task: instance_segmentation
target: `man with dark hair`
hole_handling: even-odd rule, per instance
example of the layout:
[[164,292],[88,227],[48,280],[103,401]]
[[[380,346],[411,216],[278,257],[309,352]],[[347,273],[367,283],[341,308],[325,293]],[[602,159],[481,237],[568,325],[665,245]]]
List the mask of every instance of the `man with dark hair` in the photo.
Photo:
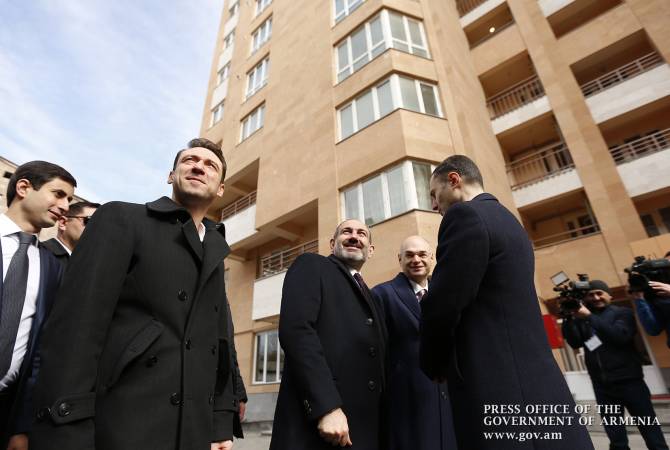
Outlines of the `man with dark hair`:
[[[594,449],[585,428],[577,424],[572,396],[551,352],[542,320],[534,285],[534,258],[533,249],[526,233],[516,218],[490,194],[484,192],[481,174],[473,161],[461,154],[448,158],[435,169],[430,181],[430,190],[433,208],[443,215],[438,235],[437,260],[428,292],[421,301],[422,312],[420,354],[421,367],[430,379],[448,382],[458,446],[462,449],[531,449],[535,450]],[[573,424],[550,426],[530,424],[511,427],[487,421],[487,417],[505,415],[525,415],[525,405],[541,405],[556,412],[540,416],[572,416]],[[490,438],[489,432],[510,432],[523,433],[529,439],[515,440],[513,435],[504,440]],[[560,432],[562,439],[544,439],[545,433]],[[500,411],[501,404],[513,409]]]
[[228,308],[224,282],[224,259],[229,252],[223,225],[205,218],[212,202],[223,194],[224,161],[219,147],[205,148],[203,141],[193,141],[180,154],[167,182],[172,185],[172,198],[164,197],[144,205],[116,202],[107,203],[96,211],[71,258],[54,310],[44,332],[43,365],[35,390],[36,422],[32,435],[31,450],[73,449],[227,449],[232,447],[233,423],[236,407],[225,393],[233,354],[228,324]]
[[75,179],[62,167],[43,161],[35,161],[20,165],[10,179],[7,192],[8,210],[0,216],[0,243],[2,274],[0,305],[0,449],[28,449],[28,436],[32,423],[32,392],[39,366],[39,346],[42,326],[51,307],[54,295],[60,281],[61,268],[51,253],[37,242],[37,235],[42,229],[53,226],[67,211],[76,185]]
[[388,350],[390,363],[387,396],[387,408],[389,424],[389,442],[388,450],[456,450],[456,441],[453,427],[452,414],[445,383],[435,384],[421,371],[419,363],[419,335],[420,303],[429,289],[428,281],[434,259],[429,243],[420,236],[410,236],[402,242],[398,255],[401,272],[392,280],[375,286],[372,291],[377,301],[381,302],[384,310],[389,337]]
[[42,244],[53,253],[56,258],[60,261],[64,269],[67,267],[67,263],[87,224],[93,214],[101,204],[81,201],[70,205],[68,214],[59,218],[57,225],[58,229],[56,237],[43,242]]
[[642,361],[635,347],[634,339],[637,329],[632,309],[611,304],[612,298],[608,285],[602,280],[591,280],[590,289],[579,309],[564,319],[562,326],[563,335],[571,347],[577,349],[584,347],[585,360],[598,405],[611,410],[600,409],[604,427],[610,441],[610,450],[629,450],[626,428],[624,422],[624,408],[639,422],[638,428],[649,450],[668,450],[660,424],[652,423],[656,417],[651,400],[651,394],[643,378]]
[[357,220],[346,220],[337,226],[334,236],[330,241],[332,255],[326,257],[312,253],[301,254],[291,266],[286,275],[283,286],[279,327],[279,337],[285,356],[285,364],[276,408],[270,450],[323,450],[338,446],[351,446],[355,449],[380,450],[389,448],[379,440],[385,437],[381,411],[382,399],[385,389],[385,361],[386,333],[382,311],[379,304],[373,301],[371,294],[360,273],[364,264],[374,251],[367,226]]

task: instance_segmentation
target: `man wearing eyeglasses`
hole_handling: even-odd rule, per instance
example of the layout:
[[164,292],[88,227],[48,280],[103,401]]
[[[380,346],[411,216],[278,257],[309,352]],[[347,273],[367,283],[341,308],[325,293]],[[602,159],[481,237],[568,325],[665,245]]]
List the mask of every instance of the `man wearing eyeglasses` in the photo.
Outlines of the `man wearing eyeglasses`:
[[58,230],[57,236],[42,243],[47,249],[51,251],[65,269],[67,265],[69,258],[78,242],[89,220],[100,204],[82,201],[70,205],[68,215],[60,217],[57,223]]

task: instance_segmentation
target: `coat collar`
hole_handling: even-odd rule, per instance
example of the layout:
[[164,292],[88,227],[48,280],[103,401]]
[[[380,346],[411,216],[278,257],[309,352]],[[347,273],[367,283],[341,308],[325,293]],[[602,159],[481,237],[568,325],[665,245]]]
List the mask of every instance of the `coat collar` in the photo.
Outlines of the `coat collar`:
[[63,256],[68,256],[70,255],[60,242],[54,238],[49,239],[49,240],[39,243],[40,247],[44,247],[51,251],[54,255],[58,257]]
[[420,319],[421,312],[419,303],[414,293],[411,283],[404,273],[400,273],[390,282],[393,288],[400,299],[416,318]]
[[489,193],[484,192],[484,193],[479,194],[472,199],[471,201],[485,201],[489,200],[498,201],[496,197]]

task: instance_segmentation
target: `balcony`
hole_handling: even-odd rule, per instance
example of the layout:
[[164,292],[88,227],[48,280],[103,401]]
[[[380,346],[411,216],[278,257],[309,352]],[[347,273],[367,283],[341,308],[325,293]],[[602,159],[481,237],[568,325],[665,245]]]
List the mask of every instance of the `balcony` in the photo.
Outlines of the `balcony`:
[[616,162],[619,173],[628,193],[632,197],[637,197],[670,187],[670,180],[667,175],[670,171],[670,159],[663,151],[670,148],[670,128],[648,135],[610,149],[612,156]]
[[611,148],[610,152],[617,165],[633,161],[639,158],[653,154],[670,148],[670,128],[665,129]]
[[596,123],[600,123],[670,95],[670,67],[666,64],[658,53],[654,52],[643,56],[580,86],[586,98],[587,104]]
[[315,254],[318,250],[318,241],[314,240],[294,247],[289,249],[262,257],[260,261],[259,276],[254,283],[252,311],[252,320],[260,320],[279,315],[280,310],[282,288],[286,272],[295,259],[301,254],[310,252]]
[[515,24],[514,20],[509,20],[497,26],[490,26],[488,34],[484,35],[475,40],[470,44],[470,48],[472,49],[476,47],[500,33],[504,30]]
[[467,14],[488,1],[489,0],[456,0],[456,6],[460,17],[467,15]]
[[258,232],[255,227],[256,211],[256,191],[254,191],[224,208],[221,214],[221,220],[226,228],[226,239],[229,245],[232,247],[253,236]]
[[552,29],[557,39],[573,31],[601,16],[610,10],[621,4],[621,0],[540,0],[540,6]]
[[457,0],[456,5],[459,12],[461,25],[464,29],[497,7],[505,2],[505,0]]
[[537,75],[534,75],[521,81],[513,86],[487,99],[487,106],[491,119],[493,120],[510,112],[518,109],[540,98],[545,96],[544,89]]

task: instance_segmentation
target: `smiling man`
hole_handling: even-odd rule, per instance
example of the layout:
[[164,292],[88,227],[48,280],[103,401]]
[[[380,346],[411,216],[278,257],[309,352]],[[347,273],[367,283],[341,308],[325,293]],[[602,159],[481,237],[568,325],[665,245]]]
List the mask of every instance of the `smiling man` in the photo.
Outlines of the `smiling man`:
[[385,436],[380,412],[382,397],[385,390],[385,364],[386,332],[381,308],[372,298],[371,294],[360,273],[364,264],[374,251],[368,226],[356,220],[347,220],[338,225],[330,242],[332,254],[328,257],[310,253],[299,256],[288,271],[284,280],[279,325],[279,338],[285,354],[285,364],[276,408],[270,450],[316,450],[348,445],[354,449],[373,450],[388,448],[380,441]]
[[420,236],[410,236],[401,243],[398,256],[401,272],[392,280],[376,286],[372,291],[377,301],[381,302],[386,315],[386,324],[388,331],[389,376],[388,403],[389,439],[388,450],[456,450],[456,444],[446,383],[435,384],[422,372],[419,362],[419,348],[420,302],[429,289],[428,280],[434,260],[429,243]]
[[172,187],[172,198],[163,197],[145,205],[111,202],[99,208],[88,224],[71,259],[51,317],[44,331],[43,366],[35,389],[36,423],[31,441],[31,450],[71,449],[106,450],[150,449],[186,450],[224,449],[231,447],[234,407],[223,395],[231,364],[228,327],[228,307],[224,284],[224,259],[229,252],[222,225],[208,220],[205,216],[212,202],[223,194],[226,164],[220,147],[205,139],[195,139],[177,154],[167,181]]
[[53,302],[54,295],[61,277],[61,268],[54,256],[37,241],[37,234],[44,228],[52,227],[60,217],[67,213],[76,182],[72,175],[60,166],[42,161],[32,161],[18,167],[8,182],[7,197],[8,211],[0,216],[0,246],[2,273],[0,304],[0,449],[24,450],[28,448],[28,436],[32,423],[32,406],[31,401],[35,379],[40,363],[39,352],[40,332]]

